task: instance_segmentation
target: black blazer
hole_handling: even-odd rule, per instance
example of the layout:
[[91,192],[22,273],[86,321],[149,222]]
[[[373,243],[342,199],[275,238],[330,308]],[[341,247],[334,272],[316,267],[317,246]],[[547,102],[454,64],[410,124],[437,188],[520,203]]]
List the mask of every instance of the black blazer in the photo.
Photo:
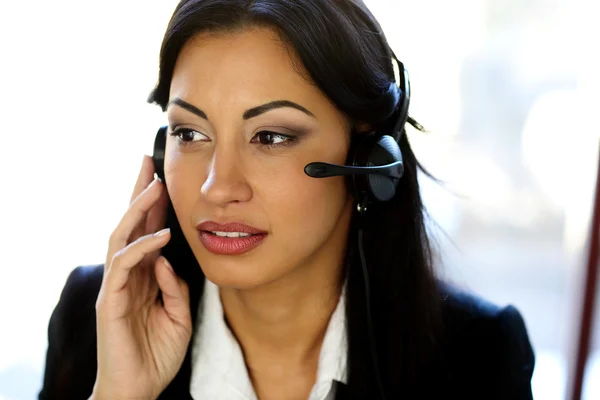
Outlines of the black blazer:
[[[422,380],[422,384],[413,398],[418,399],[475,399],[479,400],[502,399],[513,400],[532,399],[530,382],[534,367],[534,356],[523,319],[517,310],[511,306],[500,308],[479,298],[444,285],[445,297],[442,309],[445,331],[445,344],[439,352],[434,365]],[[102,281],[103,265],[77,267],[68,278],[57,305],[51,316],[48,329],[48,345],[43,386],[39,394],[39,400],[59,399],[70,400],[88,399],[93,389],[97,367],[96,344],[95,303]],[[159,399],[191,399],[189,392],[191,367],[189,361],[190,345],[186,359],[180,371]],[[336,399],[345,400],[353,398],[347,387],[339,382]],[[378,398],[375,391],[372,399]]]

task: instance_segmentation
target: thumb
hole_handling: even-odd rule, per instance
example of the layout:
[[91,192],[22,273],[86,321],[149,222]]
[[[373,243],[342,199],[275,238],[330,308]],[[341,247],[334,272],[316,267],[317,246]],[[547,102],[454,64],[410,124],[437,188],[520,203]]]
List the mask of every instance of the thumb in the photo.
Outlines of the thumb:
[[162,292],[162,297],[165,311],[168,317],[175,323],[187,329],[191,329],[191,319],[189,301],[189,291],[188,286],[185,281],[176,275],[171,265],[164,256],[160,256],[157,260],[155,265],[157,282]]

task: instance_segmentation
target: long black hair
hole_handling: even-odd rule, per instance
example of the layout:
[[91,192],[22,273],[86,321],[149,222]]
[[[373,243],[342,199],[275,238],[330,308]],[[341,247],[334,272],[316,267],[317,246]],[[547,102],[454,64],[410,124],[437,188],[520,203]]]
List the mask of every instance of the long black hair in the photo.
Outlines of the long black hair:
[[[182,0],[176,8],[166,30],[160,53],[160,67],[158,83],[148,98],[148,102],[158,104],[165,112],[168,102],[170,85],[178,54],[189,39],[203,31],[224,32],[258,26],[273,28],[297,55],[312,81],[353,122],[366,124],[382,134],[393,124],[395,104],[388,99],[390,82],[395,81],[391,50],[379,24],[361,0]],[[416,173],[422,168],[416,159],[405,134],[399,144],[404,157],[405,171],[393,200],[369,208],[364,227],[364,250],[369,273],[371,313],[381,380],[388,398],[397,398],[407,391],[425,367],[435,347],[440,325],[440,305],[431,247],[424,223],[425,214]],[[354,398],[372,398],[378,385],[371,359],[364,282],[357,246],[357,214],[351,221],[346,257],[348,342],[348,388]],[[204,283],[204,275],[183,235],[171,204],[168,213],[168,224],[172,232],[172,239],[163,252],[173,265],[176,272],[187,281],[190,288],[192,310],[196,311]],[[176,380],[190,379],[190,352]],[[420,125],[410,117],[408,122],[420,130]],[[194,327],[197,317],[193,311]],[[353,130],[352,135],[360,134]]]

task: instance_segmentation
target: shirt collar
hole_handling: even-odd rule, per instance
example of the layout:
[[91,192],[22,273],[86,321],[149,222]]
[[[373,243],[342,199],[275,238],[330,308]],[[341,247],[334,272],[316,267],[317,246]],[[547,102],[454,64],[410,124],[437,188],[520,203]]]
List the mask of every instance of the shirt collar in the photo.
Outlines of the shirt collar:
[[[194,399],[211,399],[256,400],[257,397],[247,372],[242,351],[239,344],[226,324],[218,287],[206,278],[202,299],[199,303],[197,324],[198,328],[194,339],[192,351],[192,374],[190,384],[190,391]],[[347,344],[345,306],[346,301],[345,297],[346,285],[344,285],[339,301],[329,321],[320,352],[316,381],[309,396],[309,400],[317,400],[330,398],[335,380],[347,384]]]

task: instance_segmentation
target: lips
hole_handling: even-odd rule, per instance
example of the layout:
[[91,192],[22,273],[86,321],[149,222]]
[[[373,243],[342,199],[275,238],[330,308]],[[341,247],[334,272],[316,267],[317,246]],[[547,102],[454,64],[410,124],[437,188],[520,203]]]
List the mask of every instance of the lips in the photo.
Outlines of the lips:
[[211,221],[207,221],[197,225],[197,230],[201,231],[220,232],[238,232],[252,234],[250,235],[266,234],[267,232],[242,223],[237,222],[233,222],[225,224],[219,224],[215,222]]
[[[238,222],[234,222],[226,224],[221,224],[211,221],[201,223],[197,227],[199,234],[199,238],[206,249],[212,253],[220,255],[237,255],[245,253],[255,248],[261,244],[267,236],[267,232],[261,230]],[[222,236],[223,232],[227,233],[238,232],[247,235],[235,237]],[[220,236],[211,232],[218,232],[222,234]]]

